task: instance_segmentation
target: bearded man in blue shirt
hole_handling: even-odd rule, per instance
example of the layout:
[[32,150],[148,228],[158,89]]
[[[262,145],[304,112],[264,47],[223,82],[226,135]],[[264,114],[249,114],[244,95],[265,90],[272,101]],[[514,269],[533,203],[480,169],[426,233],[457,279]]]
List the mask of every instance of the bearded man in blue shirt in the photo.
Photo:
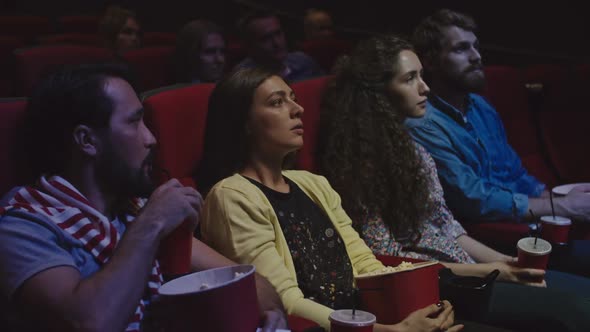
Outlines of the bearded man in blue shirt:
[[[495,220],[508,218],[519,220],[527,218],[529,209],[537,216],[552,214],[546,186],[527,172],[518,156],[509,144],[501,121],[493,106],[477,93],[486,86],[474,19],[466,15],[444,9],[424,19],[415,29],[413,40],[417,51],[423,62],[431,92],[424,117],[407,119],[406,124],[413,138],[427,149],[435,160],[447,203],[455,215],[464,220]],[[590,220],[590,196],[584,192],[590,191],[590,186],[578,186],[567,195],[554,199],[556,214],[586,221]]]

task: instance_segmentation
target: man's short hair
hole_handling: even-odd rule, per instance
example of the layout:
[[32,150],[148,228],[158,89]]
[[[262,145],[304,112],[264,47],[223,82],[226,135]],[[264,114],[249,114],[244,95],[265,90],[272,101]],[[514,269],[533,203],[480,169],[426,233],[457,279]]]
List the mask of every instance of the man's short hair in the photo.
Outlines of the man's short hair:
[[47,77],[38,84],[29,101],[26,113],[22,141],[24,145],[24,153],[27,158],[32,169],[32,175],[37,177],[43,174],[55,174],[64,170],[71,157],[71,148],[73,141],[73,129],[78,125],[82,124],[97,129],[107,128],[114,108],[113,102],[105,93],[105,84],[109,78],[120,78],[132,83],[129,69],[123,64],[94,64],[63,67]]
[[419,56],[424,59],[431,59],[437,56],[442,49],[443,29],[452,26],[456,26],[467,31],[476,32],[477,26],[473,18],[468,15],[447,9],[442,9],[438,11],[422,20],[414,30],[412,41]]
[[278,19],[278,16],[274,12],[266,10],[254,10],[247,13],[238,20],[237,26],[238,32],[241,38],[246,41],[252,38],[252,32],[250,26],[251,22],[260,19],[273,17]]

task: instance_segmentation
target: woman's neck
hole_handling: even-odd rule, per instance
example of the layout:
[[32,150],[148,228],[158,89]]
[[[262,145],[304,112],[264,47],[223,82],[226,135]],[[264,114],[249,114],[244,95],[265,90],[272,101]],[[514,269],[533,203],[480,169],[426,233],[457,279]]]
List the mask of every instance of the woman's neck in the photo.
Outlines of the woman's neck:
[[240,174],[255,180],[272,189],[279,192],[289,192],[289,187],[282,175],[282,170],[283,158],[269,160],[269,159],[253,157],[249,160],[244,168],[240,172]]

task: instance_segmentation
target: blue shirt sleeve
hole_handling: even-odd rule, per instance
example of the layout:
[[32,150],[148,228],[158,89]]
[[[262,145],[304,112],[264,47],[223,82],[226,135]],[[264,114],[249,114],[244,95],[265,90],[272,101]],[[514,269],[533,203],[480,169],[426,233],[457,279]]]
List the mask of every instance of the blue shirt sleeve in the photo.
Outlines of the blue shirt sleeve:
[[528,206],[528,195],[515,193],[510,190],[488,182],[480,178],[469,166],[464,163],[454,149],[452,144],[441,128],[434,123],[423,118],[420,126],[410,126],[410,133],[417,142],[426,148],[436,162],[440,180],[445,190],[445,198],[452,211],[461,218],[474,219],[490,219],[513,218],[522,216],[526,213]]
[[76,263],[74,257],[64,246],[60,246],[60,243],[64,243],[65,239],[48,226],[46,222],[32,218],[24,218],[14,215],[6,215],[0,219],[0,293],[3,301],[9,302],[16,290],[27,280],[40,272],[53,267],[62,266],[72,266],[76,268]]

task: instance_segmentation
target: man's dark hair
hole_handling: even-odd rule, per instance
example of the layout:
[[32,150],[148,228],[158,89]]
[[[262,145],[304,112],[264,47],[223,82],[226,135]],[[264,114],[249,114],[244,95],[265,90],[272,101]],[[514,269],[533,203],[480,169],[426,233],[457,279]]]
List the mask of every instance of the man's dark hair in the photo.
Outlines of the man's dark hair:
[[452,26],[456,26],[464,30],[474,32],[477,30],[477,26],[473,18],[468,15],[447,9],[442,9],[427,17],[418,24],[413,33],[412,42],[420,58],[424,60],[432,59],[436,57],[442,49],[443,29]]
[[127,67],[121,64],[95,64],[63,67],[47,77],[37,86],[29,101],[26,113],[22,141],[24,145],[24,153],[28,160],[34,177],[44,174],[55,174],[64,170],[71,157],[71,148],[73,141],[73,131],[76,126],[82,124],[96,129],[107,128],[114,106],[112,100],[105,95],[105,84],[109,78],[119,78],[131,82],[130,74]]
[[247,13],[238,20],[237,26],[238,32],[240,36],[243,40],[249,40],[252,36],[252,32],[250,28],[250,24],[251,22],[259,19],[273,17],[278,19],[278,16],[274,12],[266,10],[254,10]]

